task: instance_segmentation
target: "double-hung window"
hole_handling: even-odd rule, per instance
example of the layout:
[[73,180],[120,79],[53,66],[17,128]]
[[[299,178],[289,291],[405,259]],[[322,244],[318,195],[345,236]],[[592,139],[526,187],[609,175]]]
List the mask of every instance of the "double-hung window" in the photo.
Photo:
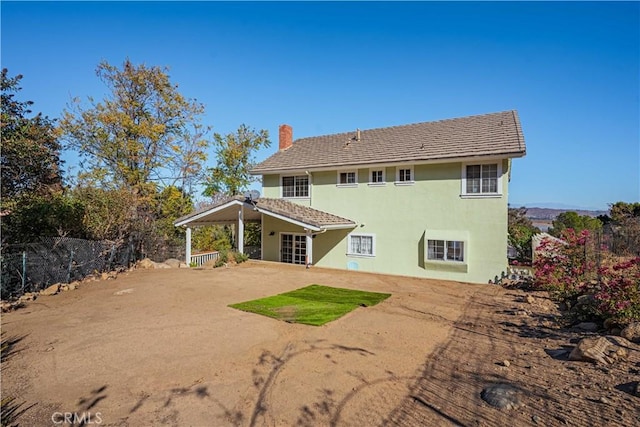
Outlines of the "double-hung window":
[[427,259],[432,260],[449,261],[464,262],[464,241],[434,240],[428,240],[427,249]]
[[375,256],[375,235],[369,234],[355,234],[353,235],[349,235],[348,242],[348,255]]
[[370,184],[384,184],[385,180],[384,174],[384,170],[382,169],[371,169],[370,172]]
[[356,186],[358,180],[357,175],[357,171],[353,170],[345,171],[337,171],[337,182],[338,186]]
[[396,184],[413,184],[414,180],[414,174],[413,167],[409,166],[396,167]]
[[500,173],[500,168],[498,163],[493,163],[489,164],[485,164],[465,165],[463,172],[463,193],[469,195],[499,194],[501,192],[499,179]]
[[282,176],[282,197],[287,198],[304,198],[309,197],[309,178],[306,174],[301,176]]

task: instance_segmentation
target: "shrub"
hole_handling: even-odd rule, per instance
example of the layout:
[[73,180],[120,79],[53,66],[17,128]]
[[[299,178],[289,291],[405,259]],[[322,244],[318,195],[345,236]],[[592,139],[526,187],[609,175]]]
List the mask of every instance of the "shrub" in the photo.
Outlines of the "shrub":
[[570,316],[575,320],[586,320],[590,318],[610,319],[621,325],[640,320],[640,257],[615,262],[611,265],[597,269],[588,255],[587,243],[591,232],[584,230],[577,234],[573,229],[563,230],[564,241],[544,239],[536,252],[535,273],[535,287],[549,291],[551,297],[571,309]]
[[634,321],[640,321],[640,256],[626,261],[621,261],[610,267],[605,267],[600,269],[601,280],[599,284],[599,288],[594,295],[598,310],[602,317],[611,319],[620,324],[624,324]]

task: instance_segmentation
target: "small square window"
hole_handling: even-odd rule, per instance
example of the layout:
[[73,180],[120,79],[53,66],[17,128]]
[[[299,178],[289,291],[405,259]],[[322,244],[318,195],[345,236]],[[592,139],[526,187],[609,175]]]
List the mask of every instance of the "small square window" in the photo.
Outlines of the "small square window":
[[408,167],[404,166],[396,168],[396,184],[412,184],[414,181],[413,171],[413,167]]
[[355,171],[339,171],[338,174],[338,185],[350,186],[357,185],[357,172]]
[[371,183],[384,183],[383,172],[382,170],[372,170],[371,173]]

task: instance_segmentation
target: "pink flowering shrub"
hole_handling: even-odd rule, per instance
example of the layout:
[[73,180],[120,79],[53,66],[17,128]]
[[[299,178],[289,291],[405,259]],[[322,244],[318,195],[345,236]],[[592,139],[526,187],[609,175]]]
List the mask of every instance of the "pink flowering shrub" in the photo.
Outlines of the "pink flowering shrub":
[[535,285],[540,288],[548,290],[554,298],[563,301],[574,297],[582,293],[581,290],[592,277],[595,270],[593,263],[586,258],[586,243],[590,233],[586,229],[577,234],[572,228],[563,231],[563,241],[548,239],[543,239],[540,245],[536,250],[536,259],[534,264],[535,272]]
[[575,305],[579,296],[589,294],[590,305],[580,307],[582,312],[572,314],[580,316],[587,315],[613,320],[617,323],[624,324],[640,319],[640,257],[616,262],[609,266],[596,269],[592,257],[588,256],[589,251],[588,242],[591,234],[587,230],[577,233],[570,229],[563,231],[563,241],[544,239],[536,252],[534,284],[538,288],[548,290],[552,298],[566,304],[569,308]]
[[621,324],[625,324],[634,321],[640,321],[640,256],[626,261],[619,262],[609,267],[605,267],[600,269],[601,280],[599,284],[599,288],[594,295],[598,310],[602,317],[606,318],[610,318]]

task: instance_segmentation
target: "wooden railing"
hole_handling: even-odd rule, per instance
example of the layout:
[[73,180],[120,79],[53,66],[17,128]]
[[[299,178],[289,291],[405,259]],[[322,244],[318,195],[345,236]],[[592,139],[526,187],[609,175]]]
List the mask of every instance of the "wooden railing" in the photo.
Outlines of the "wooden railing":
[[209,261],[213,260],[217,260],[219,258],[219,254],[218,250],[213,252],[210,252],[191,255],[191,266],[199,267]]

